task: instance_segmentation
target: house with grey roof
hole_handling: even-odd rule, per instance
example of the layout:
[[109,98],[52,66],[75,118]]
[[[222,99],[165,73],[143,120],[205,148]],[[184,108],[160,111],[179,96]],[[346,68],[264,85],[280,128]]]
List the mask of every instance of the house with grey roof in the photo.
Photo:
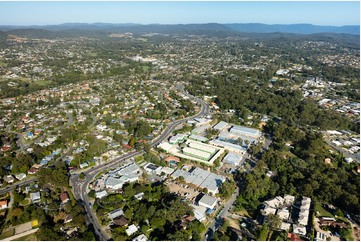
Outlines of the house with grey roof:
[[108,216],[112,219],[114,219],[121,216],[122,215],[124,215],[124,211],[120,208],[118,209],[116,209],[108,213]]
[[39,192],[30,193],[30,199],[31,199],[33,203],[36,203],[40,202],[41,198],[40,192],[38,191]]

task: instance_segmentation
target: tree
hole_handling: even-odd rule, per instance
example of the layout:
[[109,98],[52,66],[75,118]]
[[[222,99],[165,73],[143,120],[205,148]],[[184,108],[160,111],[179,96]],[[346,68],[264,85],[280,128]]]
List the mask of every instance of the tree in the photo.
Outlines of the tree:
[[270,240],[272,236],[274,230],[279,229],[279,228],[281,225],[281,217],[280,219],[279,215],[271,214],[270,213],[267,217],[268,231],[267,240]]

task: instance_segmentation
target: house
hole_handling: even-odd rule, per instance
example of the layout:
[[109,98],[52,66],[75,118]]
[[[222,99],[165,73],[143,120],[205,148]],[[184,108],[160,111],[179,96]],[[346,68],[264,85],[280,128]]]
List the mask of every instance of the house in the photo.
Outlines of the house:
[[68,202],[70,200],[69,197],[68,193],[66,192],[64,192],[60,194],[60,199],[63,204]]
[[122,215],[120,217],[113,219],[113,224],[116,225],[120,226],[124,226],[128,224],[128,220]]
[[15,179],[14,178],[12,175],[9,175],[5,177],[4,180],[5,182],[10,184],[14,182]]
[[202,222],[206,217],[205,213],[206,213],[207,208],[205,207],[203,207],[191,204],[190,206],[193,207],[194,216],[198,221]]
[[108,216],[112,219],[114,219],[123,215],[124,215],[124,211],[123,210],[119,208],[120,209],[116,209],[108,213]]
[[68,214],[65,216],[64,223],[65,224],[71,222],[73,219],[72,215]]
[[5,200],[1,200],[0,203],[0,210],[6,209],[7,207],[7,201]]
[[24,173],[19,173],[21,174],[17,174],[16,173],[15,178],[19,180],[24,180],[22,179],[26,178],[26,174]]
[[39,170],[39,168],[33,167],[32,167],[27,171],[28,175],[35,175]]
[[213,208],[215,207],[217,203],[217,199],[208,195],[205,194],[199,201],[198,203],[200,207],[201,206],[211,209],[215,209]]
[[116,190],[121,189],[125,182],[124,180],[120,178],[108,177],[105,182],[105,185],[107,189],[109,189]]
[[139,201],[143,198],[144,194],[144,192],[140,192],[142,193],[139,193],[135,195],[134,194],[134,198],[138,199]]
[[41,198],[40,192],[38,191],[39,192],[30,193],[30,197],[33,203],[37,203],[40,202]]
[[174,164],[175,166],[175,164],[180,162],[180,159],[178,157],[172,156],[167,156],[169,157],[165,158],[165,160],[167,163]]
[[336,219],[328,217],[321,217],[320,219],[319,217],[319,222],[320,226],[330,226],[336,228],[336,227],[345,228],[346,226],[347,225],[343,222],[337,222]]
[[129,236],[130,236],[136,232],[138,231],[138,227],[133,224],[129,226],[126,230],[126,234]]
[[293,233],[301,235],[306,236],[307,232],[306,231],[306,227],[296,225],[295,223],[293,226]]
[[315,240],[318,241],[326,241],[327,239],[326,235],[325,234],[320,232],[316,232]]
[[295,200],[295,197],[291,195],[285,195],[284,198],[284,202],[287,204],[293,204]]
[[85,168],[89,166],[88,163],[85,162],[79,165],[80,169],[81,169]]
[[148,173],[154,173],[158,175],[160,175],[162,171],[162,167],[154,164],[153,163],[149,163],[145,165],[144,168]]
[[289,231],[289,230],[291,226],[291,224],[286,222],[283,222],[282,220],[280,228],[282,230]]
[[179,143],[184,141],[184,139],[188,136],[185,134],[178,134],[174,136],[173,136],[169,139],[169,143],[172,144],[174,144]]
[[95,194],[96,198],[100,198],[99,199],[103,197],[107,196],[107,193],[104,189],[103,191],[97,192]]
[[165,175],[169,175],[172,174],[175,170],[175,169],[168,167],[162,167],[162,171]]
[[288,210],[286,209],[278,209],[277,214],[282,220],[287,220],[289,218],[290,214]]
[[292,241],[304,241],[296,234],[292,233],[288,233],[288,239],[290,239]]
[[142,234],[138,236],[133,239],[132,241],[146,241],[149,239],[143,234]]

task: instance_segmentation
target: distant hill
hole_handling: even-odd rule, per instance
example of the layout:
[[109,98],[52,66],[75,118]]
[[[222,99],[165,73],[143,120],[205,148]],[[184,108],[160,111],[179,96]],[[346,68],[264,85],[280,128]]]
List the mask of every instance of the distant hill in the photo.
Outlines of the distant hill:
[[339,27],[335,26],[321,26],[309,24],[299,24],[281,25],[277,24],[271,25],[254,23],[242,24],[234,23],[236,24],[225,24],[223,25],[229,28],[238,32],[269,33],[279,32],[284,33],[306,34],[327,33],[342,33],[360,35],[360,26],[356,25],[348,26],[343,26]]
[[244,23],[222,24],[213,23],[203,24],[177,24],[173,25],[161,24],[153,24],[145,25],[130,23],[119,24],[105,23],[94,23],[90,24],[84,23],[66,23],[58,25],[30,26],[0,26],[0,30],[5,31],[16,29],[41,29],[53,31],[60,31],[73,30],[75,29],[93,31],[93,30],[104,31],[123,32],[125,31],[139,33],[147,33],[151,32],[166,33],[174,33],[178,32],[191,34],[199,32],[203,34],[207,31],[213,32],[229,32],[229,35],[231,32],[254,33],[277,33],[275,32],[284,33],[305,34],[328,33],[340,33],[360,35],[360,25],[340,26],[342,27],[334,26],[321,26],[309,24],[293,24],[287,25],[273,24],[273,25],[254,23],[250,23],[242,24]]

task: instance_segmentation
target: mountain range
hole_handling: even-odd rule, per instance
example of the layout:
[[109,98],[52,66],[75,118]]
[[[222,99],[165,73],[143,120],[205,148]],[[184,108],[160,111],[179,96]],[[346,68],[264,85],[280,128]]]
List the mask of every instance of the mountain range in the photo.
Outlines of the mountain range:
[[173,33],[178,32],[185,33],[195,31],[199,31],[204,32],[208,31],[217,32],[254,33],[281,33],[304,34],[329,33],[338,33],[360,35],[360,25],[334,26],[324,26],[308,24],[271,24],[249,23],[243,23],[221,24],[214,23],[202,24],[176,24],[172,25],[166,24],[151,24],[147,25],[128,23],[121,24],[101,23],[94,23],[90,24],[84,23],[64,23],[66,24],[52,25],[36,25],[22,26],[0,25],[0,30],[7,31],[17,29],[40,29],[52,31],[86,30],[89,31],[93,30],[115,32],[122,32],[126,31],[130,32],[141,33],[155,32],[162,33]]

